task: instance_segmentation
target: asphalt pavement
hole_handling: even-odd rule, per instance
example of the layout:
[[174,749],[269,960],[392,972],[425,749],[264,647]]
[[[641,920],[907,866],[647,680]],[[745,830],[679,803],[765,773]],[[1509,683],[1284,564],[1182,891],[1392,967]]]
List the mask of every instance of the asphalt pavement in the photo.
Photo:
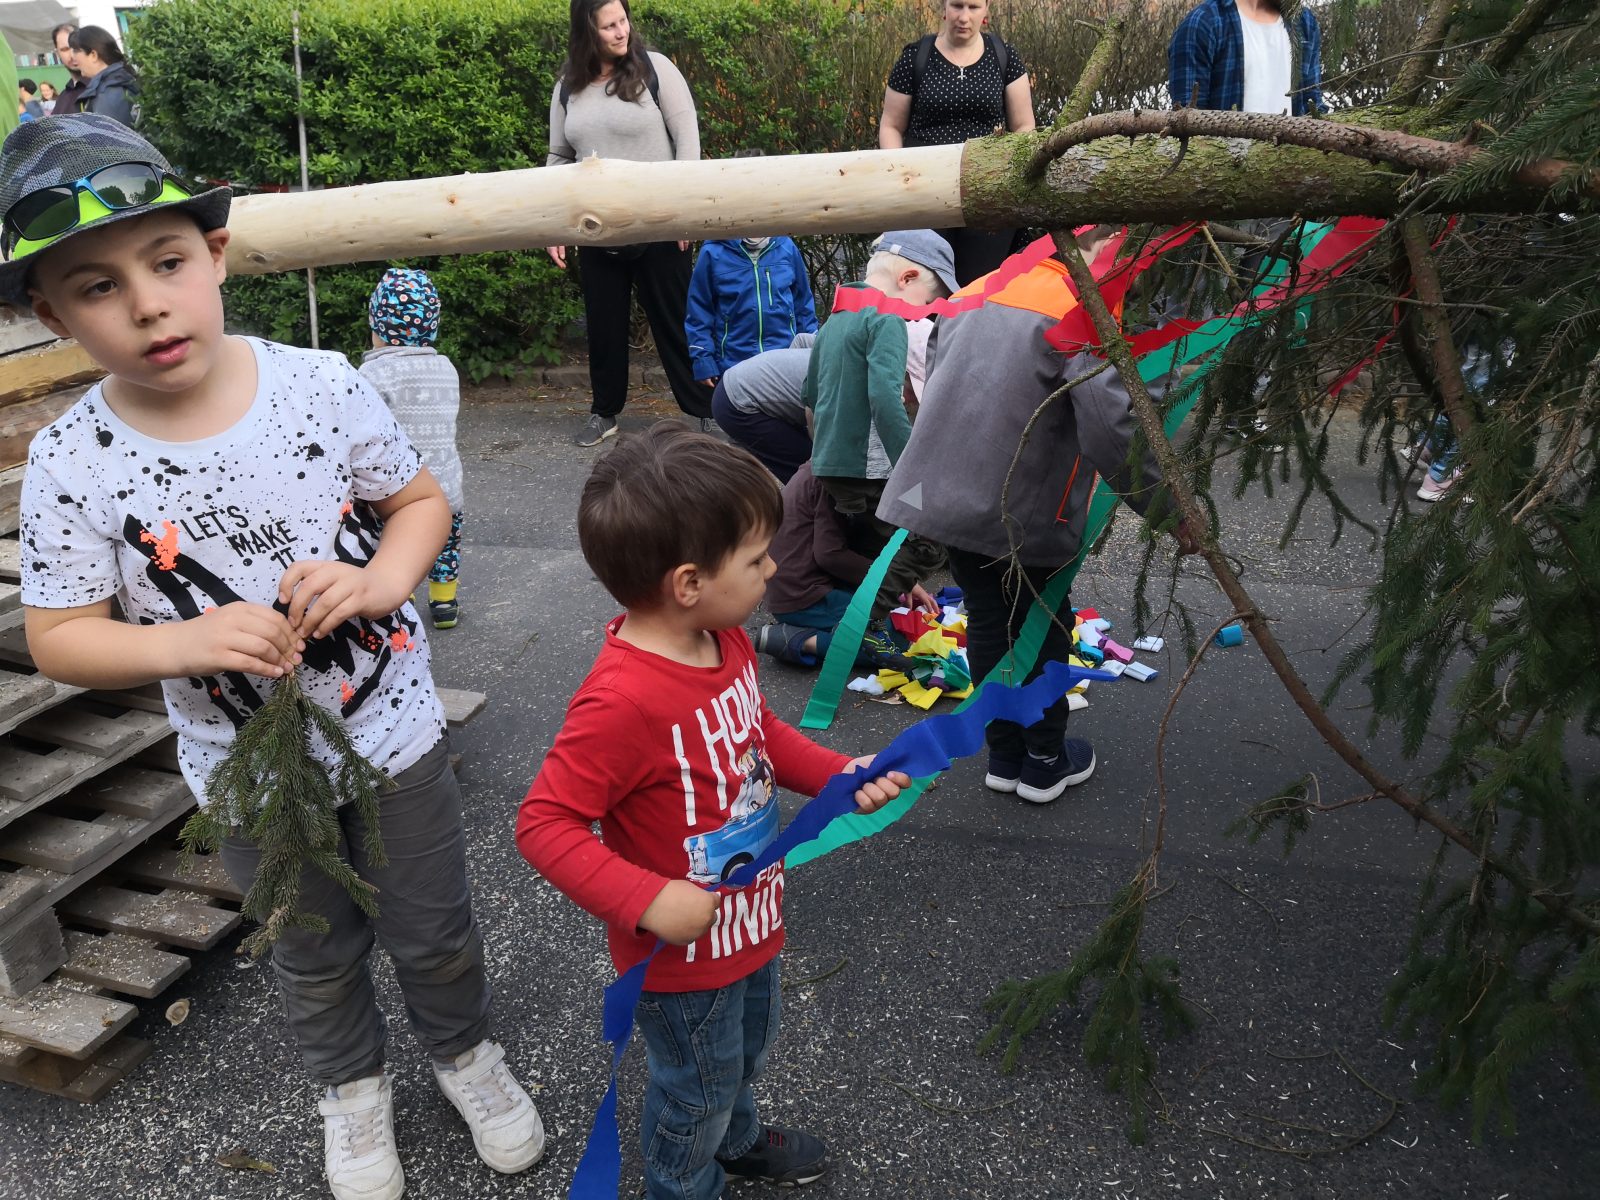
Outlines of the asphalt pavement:
[[[1594,1115],[1574,1074],[1551,1064],[1520,1084],[1518,1136],[1473,1143],[1467,1113],[1444,1111],[1413,1088],[1430,1034],[1406,1037],[1378,1015],[1412,926],[1420,867],[1437,843],[1381,801],[1322,817],[1290,860],[1271,839],[1253,847],[1223,831],[1250,804],[1309,771],[1328,802],[1366,790],[1324,747],[1250,645],[1208,654],[1174,710],[1167,739],[1168,818],[1159,897],[1149,909],[1146,952],[1176,955],[1200,1028],[1159,1046],[1158,1100],[1145,1145],[1129,1143],[1125,1100],[1108,1094],[1081,1054],[1086,1010],[1066,1007],[1031,1037],[1013,1073],[975,1048],[991,1019],[984,1002],[999,981],[1056,968],[1084,943],[1139,860],[1154,804],[1155,733],[1184,665],[1171,629],[1155,681],[1096,684],[1073,730],[1096,744],[1098,773],[1052,806],[1033,806],[983,789],[981,762],[962,762],[899,823],[876,837],[793,870],[786,890],[785,1023],[761,1096],[768,1120],[810,1128],[831,1144],[836,1169],[807,1192],[815,1200],[1209,1197],[1559,1199],[1597,1194]],[[376,968],[391,1022],[399,1142],[411,1198],[564,1197],[605,1080],[608,1055],[599,1038],[599,989],[612,976],[601,929],[525,866],[510,837],[517,806],[615,607],[584,568],[573,531],[577,492],[595,454],[567,443],[584,410],[573,396],[484,390],[463,411],[461,444],[468,486],[460,627],[433,637],[438,682],[488,693],[489,708],[459,736],[473,883],[510,1064],[535,1094],[551,1137],[545,1161],[520,1177],[498,1177],[476,1159],[464,1125],[434,1087],[385,963]],[[155,1043],[151,1059],[92,1108],[0,1085],[0,1198],[257,1199],[322,1196],[320,1118],[282,1020],[270,973],[226,946],[207,956],[132,1030]],[[1330,546],[1327,523],[1315,515],[1285,550],[1277,542],[1288,499],[1232,498],[1218,487],[1228,537],[1296,662],[1316,688],[1329,678],[1358,623],[1376,559],[1359,530]],[[1139,553],[1132,522],[1123,522],[1073,594],[1128,629]],[[878,748],[919,714],[849,696],[824,742],[857,754]],[[1357,512],[1379,511],[1373,468],[1355,462],[1355,429],[1341,418],[1330,468]],[[634,1050],[623,1079],[624,1195],[635,1195],[642,1057]],[[780,716],[799,718],[812,677],[764,663],[763,688]],[[1207,631],[1228,612],[1203,572],[1186,564],[1178,591]],[[1377,737],[1368,749],[1388,770],[1407,774],[1393,738]],[[1366,726],[1357,689],[1332,710],[1355,734]],[[176,1028],[160,1019],[165,1000],[189,997],[192,1015]],[[216,1157],[243,1150],[273,1171],[224,1169]],[[663,406],[634,402],[623,429],[666,415]]]

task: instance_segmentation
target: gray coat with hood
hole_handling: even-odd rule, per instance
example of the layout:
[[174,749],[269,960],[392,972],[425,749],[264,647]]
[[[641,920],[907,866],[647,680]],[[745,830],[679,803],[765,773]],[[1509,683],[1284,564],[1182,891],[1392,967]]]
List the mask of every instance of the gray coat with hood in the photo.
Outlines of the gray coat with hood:
[[[1136,472],[1128,463],[1134,424],[1127,393],[1114,367],[1080,384],[1043,412],[1016,461],[1008,504],[1012,537],[1002,519],[1002,492],[1025,428],[1039,406],[1063,384],[1094,369],[1101,361],[1090,354],[1065,355],[1043,340],[1065,309],[1059,301],[1026,308],[1003,303],[1004,294],[978,308],[939,320],[929,347],[929,375],[910,439],[888,480],[877,514],[882,520],[948,546],[998,558],[1008,555],[1014,540],[1022,564],[1056,569],[1072,561],[1080,547],[1094,484],[1101,476],[1140,514],[1166,499],[1154,455],[1145,450]],[[1042,263],[1043,283],[1027,289],[1033,302],[1052,293],[1061,264]]]

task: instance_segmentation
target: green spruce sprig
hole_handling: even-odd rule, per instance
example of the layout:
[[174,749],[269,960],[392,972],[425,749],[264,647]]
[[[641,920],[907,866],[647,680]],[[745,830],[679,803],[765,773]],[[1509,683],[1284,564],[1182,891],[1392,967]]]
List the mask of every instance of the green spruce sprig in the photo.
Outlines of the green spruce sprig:
[[[243,902],[242,913],[260,924],[243,945],[256,958],[291,927],[327,933],[328,921],[300,908],[301,877],[307,868],[315,868],[342,886],[363,913],[377,915],[374,890],[340,854],[340,826],[336,810],[343,801],[354,804],[367,832],[361,849],[372,866],[387,865],[379,827],[378,795],[391,784],[387,777],[358,752],[341,720],[307,697],[293,673],[279,682],[270,697],[240,730],[225,758],[214,768],[206,784],[208,803],[187,820],[179,836],[185,857],[216,850],[227,836],[242,836],[260,849],[260,866]],[[311,753],[314,736],[331,748],[336,764],[331,769]]]

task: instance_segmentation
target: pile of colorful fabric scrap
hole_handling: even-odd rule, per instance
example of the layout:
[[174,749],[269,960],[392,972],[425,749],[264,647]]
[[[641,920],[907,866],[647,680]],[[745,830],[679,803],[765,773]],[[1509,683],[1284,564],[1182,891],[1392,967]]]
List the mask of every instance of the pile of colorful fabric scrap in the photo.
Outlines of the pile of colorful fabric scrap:
[[[940,612],[901,607],[887,615],[888,636],[910,665],[904,670],[882,670],[850,681],[849,690],[872,697],[893,695],[921,709],[930,709],[941,696],[959,700],[971,694],[973,682],[966,652],[967,616],[959,588],[944,588],[936,598]],[[1107,671],[1144,681],[1156,676],[1157,670],[1135,660],[1133,651],[1108,637],[1112,624],[1091,607],[1075,610],[1074,649],[1068,664]],[[1068,696],[1073,709],[1086,707],[1089,681],[1081,681]],[[1161,639],[1140,639],[1139,649],[1161,649]]]

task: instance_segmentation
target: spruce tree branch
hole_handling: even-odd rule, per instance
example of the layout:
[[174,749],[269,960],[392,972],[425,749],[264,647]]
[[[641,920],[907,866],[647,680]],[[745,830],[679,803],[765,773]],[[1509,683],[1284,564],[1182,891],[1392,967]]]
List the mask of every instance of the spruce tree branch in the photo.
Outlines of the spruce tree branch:
[[1497,73],[1503,73],[1522,49],[1542,28],[1563,0],[1525,0],[1500,36],[1484,50],[1478,61]]
[[1113,63],[1130,17],[1139,0],[1124,0],[1108,17],[1102,29],[1101,36],[1090,55],[1079,78],[1061,111],[1052,123],[1052,129],[1062,129],[1085,118],[1089,113],[1093,101]]
[[1385,98],[1385,102],[1403,106],[1415,105],[1420,99],[1454,16],[1458,0],[1432,0],[1407,57],[1393,85]]
[[[1474,145],[1310,117],[1182,108],[1171,110],[1117,112],[1094,115],[1052,132],[1038,145],[1024,174],[1030,182],[1040,180],[1051,163],[1074,147],[1105,137],[1160,136],[1185,140],[1192,137],[1240,138],[1292,145],[1393,165],[1430,175],[1444,175],[1487,151]],[[1516,181],[1530,187],[1551,191],[1576,165],[1565,160],[1541,159],[1526,165],[1512,175]],[[1587,169],[1579,193],[1590,198],[1600,198],[1600,171]]]
[[[1552,495],[1572,468],[1582,447],[1584,430],[1589,411],[1600,396],[1600,353],[1591,360],[1575,409],[1542,472],[1543,482],[1529,499],[1520,506],[1510,522],[1514,526],[1519,525]],[[1507,508],[1521,500],[1540,478],[1537,474]]]
[[1405,217],[1400,223],[1401,235],[1421,308],[1421,321],[1430,343],[1434,379],[1438,385],[1443,405],[1458,438],[1464,437],[1472,431],[1475,421],[1466,399],[1465,383],[1461,371],[1461,361],[1443,305],[1442,286],[1426,229],[1421,217]]
[[[1069,236],[1056,232],[1055,237],[1076,290],[1099,335],[1106,356],[1117,369],[1130,398],[1131,406],[1162,471],[1164,484],[1184,521],[1201,541],[1200,552],[1235,611],[1240,614],[1260,650],[1298,708],[1332,750],[1374,789],[1384,794],[1415,820],[1429,825],[1475,857],[1483,849],[1454,822],[1373,765],[1316,700],[1280,645],[1269,623],[1242,584],[1211,529],[1183,471],[1176,451],[1165,435],[1159,411],[1139,375],[1133,354],[1106,304],[1095,279]],[[1520,867],[1491,854],[1485,860],[1488,866],[1559,919],[1590,935],[1600,934],[1600,920],[1560,896],[1552,894],[1526,876]]]
[[[1502,32],[1490,42],[1477,60],[1497,74],[1503,73],[1530,40],[1540,31],[1563,0],[1526,0]],[[1428,116],[1430,122],[1443,120],[1460,107],[1465,97],[1462,81],[1458,81],[1435,105]]]

